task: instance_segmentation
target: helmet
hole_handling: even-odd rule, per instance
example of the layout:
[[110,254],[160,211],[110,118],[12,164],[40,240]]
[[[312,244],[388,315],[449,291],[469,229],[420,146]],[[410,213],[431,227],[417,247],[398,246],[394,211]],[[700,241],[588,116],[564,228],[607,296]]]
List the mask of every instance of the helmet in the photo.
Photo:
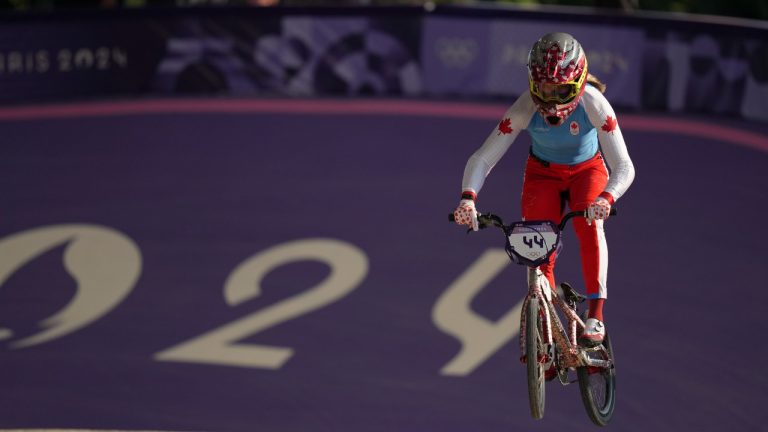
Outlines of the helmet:
[[551,33],[541,37],[533,46],[528,56],[528,67],[530,92],[539,112],[551,125],[559,125],[574,111],[584,90],[587,76],[587,61],[584,51],[578,41],[568,33]]

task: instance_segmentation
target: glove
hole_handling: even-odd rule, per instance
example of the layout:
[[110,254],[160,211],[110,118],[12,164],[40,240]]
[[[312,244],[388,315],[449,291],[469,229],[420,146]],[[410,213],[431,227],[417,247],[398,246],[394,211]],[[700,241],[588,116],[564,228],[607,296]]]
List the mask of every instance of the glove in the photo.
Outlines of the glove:
[[607,199],[602,197],[598,197],[587,209],[587,216],[586,220],[588,225],[591,225],[593,220],[603,220],[608,218],[610,213],[611,208],[611,204]]
[[454,218],[456,223],[460,225],[469,225],[475,231],[479,230],[478,224],[477,213],[474,201],[470,199],[462,199],[454,212]]

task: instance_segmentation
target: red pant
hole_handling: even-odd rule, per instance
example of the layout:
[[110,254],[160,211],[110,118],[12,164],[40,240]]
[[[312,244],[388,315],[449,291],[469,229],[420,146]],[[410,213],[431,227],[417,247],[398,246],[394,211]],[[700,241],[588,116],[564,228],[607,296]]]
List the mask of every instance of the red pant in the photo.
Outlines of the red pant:
[[[559,222],[563,216],[566,200],[572,210],[585,210],[605,188],[608,178],[608,173],[600,153],[591,159],[577,165],[547,164],[530,156],[526,165],[522,197],[522,215],[525,220],[548,220]],[[579,241],[583,275],[588,298],[606,298],[607,260],[607,247],[603,230],[602,221],[594,221],[591,226],[587,225],[585,218],[575,217],[572,222]],[[554,277],[555,255],[553,254],[548,263],[540,267],[552,286],[556,287]]]

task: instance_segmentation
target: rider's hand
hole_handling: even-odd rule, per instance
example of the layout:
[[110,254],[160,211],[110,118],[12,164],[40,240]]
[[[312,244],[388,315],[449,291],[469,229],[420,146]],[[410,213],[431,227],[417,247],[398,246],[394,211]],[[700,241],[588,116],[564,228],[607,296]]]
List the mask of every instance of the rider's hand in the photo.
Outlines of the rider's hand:
[[473,199],[462,199],[454,212],[454,218],[456,223],[460,225],[469,225],[474,231],[478,231],[478,224],[477,213]]
[[600,196],[587,208],[587,218],[586,220],[588,225],[592,225],[591,224],[593,220],[603,220],[608,218],[611,210],[611,205],[609,201],[604,197]]

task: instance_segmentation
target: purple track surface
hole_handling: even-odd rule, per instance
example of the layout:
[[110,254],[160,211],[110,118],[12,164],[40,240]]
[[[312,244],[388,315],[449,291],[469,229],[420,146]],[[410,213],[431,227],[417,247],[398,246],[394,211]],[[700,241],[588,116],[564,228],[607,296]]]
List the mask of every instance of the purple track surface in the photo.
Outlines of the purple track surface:
[[[546,418],[536,422],[529,416],[525,378],[516,336],[461,375],[440,372],[461,350],[460,341],[436,327],[432,309],[451,284],[486,251],[504,245],[498,231],[469,235],[446,219],[456,203],[465,160],[499,121],[493,117],[376,111],[377,101],[368,101],[369,111],[304,109],[244,112],[211,109],[83,113],[79,116],[29,115],[14,119],[5,111],[0,149],[0,321],[0,428],[80,428],[232,431],[592,431],[576,386],[548,383]],[[623,130],[638,176],[606,227],[611,259],[606,320],[617,354],[617,407],[610,429],[625,431],[764,431],[768,377],[764,372],[767,292],[765,288],[765,220],[768,209],[768,125],[690,117],[676,120],[689,126],[688,133],[653,127],[653,118],[635,114]],[[319,305],[310,312],[293,303],[330,274],[329,266],[311,258],[290,262],[267,272],[257,291],[255,279],[225,293],[241,263],[276,246],[311,239],[350,248],[368,264],[349,264],[365,273],[325,304],[303,296],[301,301]],[[523,133],[485,183],[478,207],[515,220],[529,138]],[[524,295],[524,269],[511,264],[464,305],[491,325],[505,316]],[[255,362],[254,344],[292,349],[278,368],[222,364],[220,350]],[[569,228],[556,274],[582,287],[575,236]],[[159,353],[216,330],[221,337],[180,356],[198,361],[162,360]],[[39,228],[84,223],[108,228],[114,247],[86,241],[88,231],[58,226],[59,238]],[[742,145],[728,138],[746,132],[752,145]],[[47,321],[68,303],[79,308]],[[30,338],[47,331],[54,336],[40,343]],[[136,263],[127,250],[139,250],[140,268]],[[690,134],[696,127],[721,133]],[[270,314],[282,311],[288,318],[279,322]],[[98,298],[103,290],[114,302]]]

